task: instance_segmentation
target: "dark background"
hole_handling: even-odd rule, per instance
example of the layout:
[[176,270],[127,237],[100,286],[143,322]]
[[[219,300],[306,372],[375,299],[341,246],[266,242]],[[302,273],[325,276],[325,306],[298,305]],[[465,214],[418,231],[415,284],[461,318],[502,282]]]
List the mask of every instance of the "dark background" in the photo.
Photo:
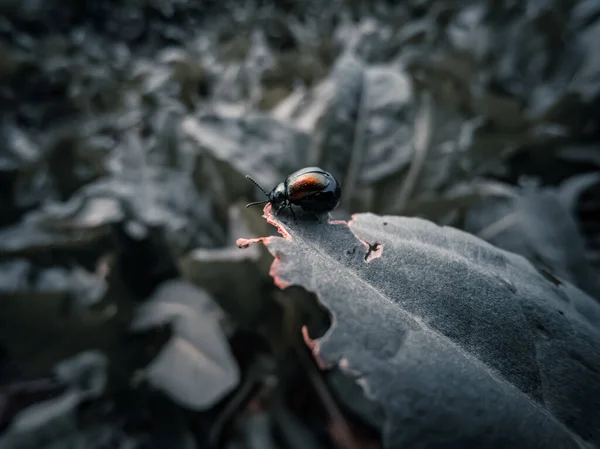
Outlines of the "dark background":
[[[268,274],[272,257],[260,247],[238,250],[235,239],[275,233],[260,217],[260,208],[244,209],[244,203],[264,198],[243,176],[250,174],[268,190],[296,169],[316,164],[332,172],[343,184],[343,200],[333,217],[347,219],[354,212],[416,216],[464,229],[498,246],[522,254],[546,273],[571,282],[599,299],[600,213],[600,3],[594,0],[479,1],[295,1],[89,0],[0,0],[0,404],[0,447],[289,448],[348,447],[348,422],[357,447],[378,447],[378,430],[358,418],[326,386],[335,373],[320,373],[300,336],[300,326],[308,323],[314,336],[328,328],[328,316],[310,295],[298,288],[279,291]],[[168,378],[154,379],[144,370],[169,350]],[[182,314],[164,305],[170,301],[191,309]],[[188,349],[168,346],[176,340]]]

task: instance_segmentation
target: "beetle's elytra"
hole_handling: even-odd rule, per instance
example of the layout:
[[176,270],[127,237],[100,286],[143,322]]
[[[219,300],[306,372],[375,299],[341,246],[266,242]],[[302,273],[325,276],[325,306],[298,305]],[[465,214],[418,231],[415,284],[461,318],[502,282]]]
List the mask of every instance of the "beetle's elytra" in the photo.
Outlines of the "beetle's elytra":
[[306,167],[291,174],[281,183],[276,186],[268,193],[255,181],[249,176],[245,176],[262,190],[268,199],[264,201],[250,203],[245,207],[264,204],[271,203],[277,215],[285,206],[289,208],[294,216],[292,205],[300,206],[303,210],[315,213],[321,213],[328,212],[336,208],[340,202],[341,192],[341,185],[333,175],[326,171],[318,167]]

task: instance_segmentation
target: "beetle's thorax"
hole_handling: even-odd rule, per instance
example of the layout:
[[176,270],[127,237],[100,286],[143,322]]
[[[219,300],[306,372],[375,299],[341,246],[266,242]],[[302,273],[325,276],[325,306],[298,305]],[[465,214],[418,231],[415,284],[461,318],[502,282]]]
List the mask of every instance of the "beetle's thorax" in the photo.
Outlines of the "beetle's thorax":
[[270,201],[275,205],[281,204],[285,202],[287,197],[286,192],[286,188],[284,183],[280,183],[274,188],[270,194]]

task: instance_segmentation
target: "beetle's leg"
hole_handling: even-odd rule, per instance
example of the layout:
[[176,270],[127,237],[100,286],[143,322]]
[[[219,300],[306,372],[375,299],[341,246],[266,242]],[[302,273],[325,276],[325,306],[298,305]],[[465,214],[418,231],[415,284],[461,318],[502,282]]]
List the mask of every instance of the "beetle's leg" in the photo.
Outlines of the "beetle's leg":
[[296,218],[295,213],[291,205],[291,203],[287,203],[289,204],[287,206],[291,212],[294,219],[294,222],[297,222]]
[[319,217],[317,213],[313,212],[313,215],[317,222],[321,224],[322,224],[322,222]]

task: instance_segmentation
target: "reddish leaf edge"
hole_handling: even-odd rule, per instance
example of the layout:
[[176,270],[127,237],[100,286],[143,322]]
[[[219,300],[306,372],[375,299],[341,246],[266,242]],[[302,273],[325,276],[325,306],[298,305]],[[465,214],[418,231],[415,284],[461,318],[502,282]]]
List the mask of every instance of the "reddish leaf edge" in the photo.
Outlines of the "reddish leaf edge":
[[[279,221],[273,213],[272,207],[269,202],[263,209],[263,213],[262,217],[266,219],[267,223],[273,225],[277,230],[281,237],[271,236],[261,237],[248,239],[244,238],[237,238],[236,243],[239,249],[244,249],[255,243],[262,243],[268,248],[274,238],[282,238],[286,240],[291,240],[292,236],[285,225]],[[274,280],[275,285],[281,289],[284,289],[292,285],[278,275],[278,267],[281,262],[280,256],[273,254],[274,258],[269,271],[269,274]],[[341,220],[331,220],[330,214],[327,223],[330,225],[341,225],[348,226],[348,222]],[[367,258],[374,246],[361,240],[361,243],[367,248],[367,252],[365,256],[365,261],[371,261]],[[382,251],[383,245],[375,244],[379,246]],[[376,257],[380,257],[381,253]]]
[[[272,207],[269,202],[263,209],[263,218],[265,218],[267,222],[275,227],[282,238],[288,240],[292,239],[291,235],[283,224],[277,220],[272,211]],[[274,259],[269,270],[269,274],[274,280],[275,285],[281,289],[284,289],[290,286],[291,284],[282,279],[278,274],[278,266],[280,262],[280,258],[274,255]],[[248,239],[244,238],[240,238],[236,240],[236,244],[240,249],[244,249],[255,243],[263,243],[267,248],[272,240],[278,237],[272,236],[268,236],[266,237],[261,237]]]
[[[320,357],[320,338],[314,339],[310,338],[307,326],[302,326],[301,332],[305,343],[311,352],[318,366],[322,370],[329,370],[336,366],[354,379],[363,389],[367,395],[369,395],[368,386],[361,374],[350,367],[349,361],[345,358],[335,361],[327,362]],[[292,236],[285,224],[279,221],[273,213],[272,207],[269,202],[263,209],[263,213],[262,217],[270,224],[276,228],[281,237],[275,236],[270,236],[247,239],[245,238],[240,238],[235,241],[239,249],[244,249],[255,243],[262,243],[268,248],[271,242],[277,238],[282,238],[286,240],[291,240]],[[367,263],[382,256],[384,244],[379,243],[369,243],[359,238],[352,230],[349,226],[349,222],[342,220],[332,220],[330,214],[327,223],[330,225],[342,225],[348,227],[357,240],[364,246],[365,250],[364,259]],[[285,289],[293,284],[285,280],[279,276],[279,266],[281,262],[281,255],[273,254],[274,259],[269,270],[269,274],[273,279],[275,285],[281,289]],[[331,328],[326,332],[330,332],[335,325],[335,317],[332,317]],[[351,215],[350,223],[354,219],[355,215]]]
[[[304,342],[312,354],[319,369],[325,372],[336,367],[353,379],[362,389],[366,397],[373,397],[369,390],[369,386],[362,375],[351,367],[348,359],[344,356],[338,360],[326,361],[320,356],[320,338],[312,339],[309,335],[308,326],[302,325],[301,332]],[[382,447],[380,441],[358,433],[356,429],[340,427],[341,420],[330,419],[329,426],[329,432],[339,447],[344,447],[354,449],[378,449]],[[292,236],[286,225],[279,221],[273,213],[272,206],[268,203],[263,209],[263,216],[269,224],[273,225],[281,236],[270,236],[247,239],[242,237],[236,240],[237,248],[244,249],[255,243],[263,243],[267,248],[277,238],[282,238],[286,240],[292,240]],[[370,243],[360,239],[349,227],[349,222],[342,220],[332,220],[330,214],[327,221],[327,225],[345,225],[365,248],[364,259],[366,263],[382,256],[383,249],[383,243]],[[275,285],[281,289],[285,289],[293,284],[285,280],[278,274],[281,261],[281,255],[271,251],[274,258],[268,273],[273,279]],[[336,325],[334,315],[330,327],[326,333],[330,332]],[[318,300],[322,304],[318,294],[316,294]],[[355,218],[352,214],[350,221]],[[349,429],[350,434],[346,434]]]

